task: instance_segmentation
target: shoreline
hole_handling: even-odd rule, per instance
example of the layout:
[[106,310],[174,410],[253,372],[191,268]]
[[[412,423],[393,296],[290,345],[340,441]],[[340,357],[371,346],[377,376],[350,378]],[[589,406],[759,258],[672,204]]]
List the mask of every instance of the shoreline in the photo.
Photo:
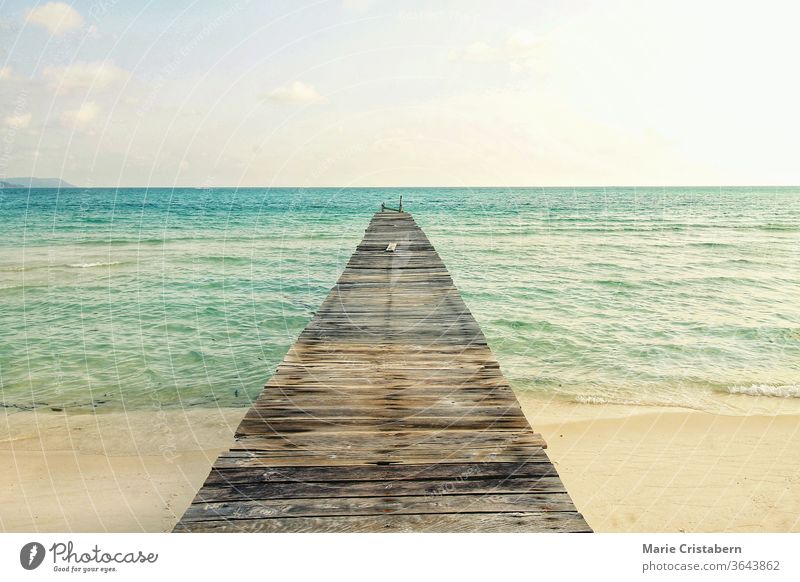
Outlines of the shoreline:
[[[536,432],[542,433],[548,444],[547,451],[578,508],[596,532],[760,532],[800,532],[800,415],[793,412],[736,416],[677,408],[574,403],[517,391],[524,413]],[[8,469],[0,477],[0,531],[15,532],[170,531],[201,485],[217,455],[230,446],[236,426],[248,408],[169,410],[70,414],[50,411],[0,412],[0,456]],[[755,411],[786,407],[775,398],[747,396]]]

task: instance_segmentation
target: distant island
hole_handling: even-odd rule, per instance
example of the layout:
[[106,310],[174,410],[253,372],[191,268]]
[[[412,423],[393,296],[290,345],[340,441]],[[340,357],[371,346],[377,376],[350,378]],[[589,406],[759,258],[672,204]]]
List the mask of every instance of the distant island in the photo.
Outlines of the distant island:
[[0,188],[75,188],[77,187],[59,178],[46,178],[24,177],[9,178],[4,180],[0,180]]

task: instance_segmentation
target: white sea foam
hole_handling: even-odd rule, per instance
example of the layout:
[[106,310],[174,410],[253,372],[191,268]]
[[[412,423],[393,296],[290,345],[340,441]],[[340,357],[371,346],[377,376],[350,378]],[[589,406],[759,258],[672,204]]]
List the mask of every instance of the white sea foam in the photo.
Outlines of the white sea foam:
[[609,401],[604,398],[598,396],[586,395],[577,395],[574,399],[576,403],[585,404],[600,405],[609,403]]
[[764,396],[790,398],[800,398],[800,385],[795,384],[781,385],[757,384],[753,384],[749,386],[733,386],[728,388],[727,391],[732,394],[738,394],[754,396]]
[[73,268],[88,268],[106,266],[111,266],[116,265],[121,263],[118,260],[113,262],[105,262],[83,263],[79,263],[69,264],[66,266]]

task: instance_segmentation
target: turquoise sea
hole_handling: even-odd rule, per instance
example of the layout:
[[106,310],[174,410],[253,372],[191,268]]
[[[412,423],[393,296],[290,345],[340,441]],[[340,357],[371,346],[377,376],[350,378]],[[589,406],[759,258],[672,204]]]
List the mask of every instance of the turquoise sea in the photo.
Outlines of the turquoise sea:
[[91,189],[0,191],[0,384],[3,406],[10,409],[109,410],[178,407],[246,406],[254,398],[335,281],[381,201],[395,203],[400,194],[441,255],[515,389],[576,402],[669,405],[739,413],[759,394],[800,402],[800,188],[685,188],[373,189]]

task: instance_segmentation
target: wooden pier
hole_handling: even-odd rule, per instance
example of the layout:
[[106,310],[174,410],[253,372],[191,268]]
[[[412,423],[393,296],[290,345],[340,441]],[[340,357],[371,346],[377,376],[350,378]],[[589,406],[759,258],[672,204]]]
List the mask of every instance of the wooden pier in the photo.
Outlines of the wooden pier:
[[208,478],[174,530],[181,532],[498,532],[585,532],[592,531],[576,509],[545,451],[543,438],[532,431],[478,324],[467,308],[437,252],[408,212],[381,212],[374,215],[363,238],[338,281],[238,427],[233,447],[216,460]]

